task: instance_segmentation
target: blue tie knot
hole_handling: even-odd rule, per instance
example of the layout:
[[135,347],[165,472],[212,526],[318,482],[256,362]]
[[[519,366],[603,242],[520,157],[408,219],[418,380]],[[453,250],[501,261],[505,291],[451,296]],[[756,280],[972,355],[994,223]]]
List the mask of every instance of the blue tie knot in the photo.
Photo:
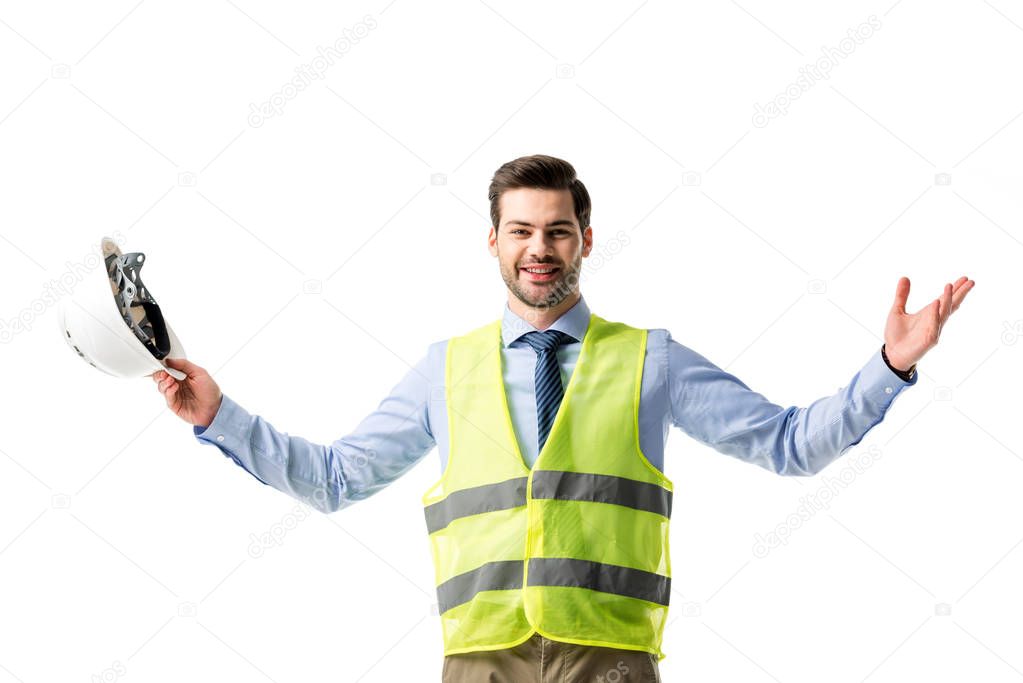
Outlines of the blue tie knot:
[[522,340],[531,346],[536,353],[556,351],[559,345],[563,344],[573,338],[571,336],[558,330],[548,330],[544,331],[534,331],[523,335]]

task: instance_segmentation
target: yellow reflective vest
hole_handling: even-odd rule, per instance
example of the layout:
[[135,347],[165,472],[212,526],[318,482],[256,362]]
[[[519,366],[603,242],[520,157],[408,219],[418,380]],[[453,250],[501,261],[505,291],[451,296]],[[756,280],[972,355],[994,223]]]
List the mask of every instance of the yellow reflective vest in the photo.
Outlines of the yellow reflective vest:
[[445,472],[422,498],[432,550],[445,655],[513,647],[537,633],[556,641],[646,651],[662,659],[661,643],[670,594],[669,526],[673,488],[671,481],[647,460],[639,446],[638,413],[647,331],[591,315],[578,358],[548,438],[530,470],[521,455],[509,412],[501,368],[501,320],[448,340],[445,381],[450,449]]

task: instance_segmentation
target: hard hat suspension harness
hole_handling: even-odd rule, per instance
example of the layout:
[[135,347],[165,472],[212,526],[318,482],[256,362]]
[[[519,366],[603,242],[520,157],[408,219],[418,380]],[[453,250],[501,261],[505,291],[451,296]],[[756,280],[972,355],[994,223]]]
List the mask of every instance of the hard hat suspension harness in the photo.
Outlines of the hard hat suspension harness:
[[113,252],[106,257],[105,262],[115,300],[121,317],[141,343],[145,346],[156,359],[161,360],[167,356],[171,349],[171,344],[162,312],[142,281],[140,272],[146,256],[140,252],[132,252],[121,255]]

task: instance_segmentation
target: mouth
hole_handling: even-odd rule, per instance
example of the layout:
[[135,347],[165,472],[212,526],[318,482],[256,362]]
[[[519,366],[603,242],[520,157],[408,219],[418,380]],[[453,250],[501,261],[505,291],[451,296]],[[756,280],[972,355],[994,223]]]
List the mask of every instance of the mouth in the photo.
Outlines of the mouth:
[[546,282],[553,281],[557,276],[560,271],[560,268],[548,265],[536,265],[519,268],[520,272],[529,280],[535,282]]

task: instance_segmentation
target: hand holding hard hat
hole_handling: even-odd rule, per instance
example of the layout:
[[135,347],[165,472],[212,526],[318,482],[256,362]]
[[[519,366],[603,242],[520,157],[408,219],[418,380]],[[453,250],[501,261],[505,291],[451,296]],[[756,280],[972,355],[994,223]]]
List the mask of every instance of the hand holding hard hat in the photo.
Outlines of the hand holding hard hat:
[[146,257],[140,251],[123,254],[112,238],[104,237],[101,242],[102,267],[93,268],[70,296],[59,301],[58,320],[63,338],[78,355],[95,368],[109,375],[126,378],[152,377],[166,398],[168,406],[181,418],[195,425],[206,426],[215,416],[221,401],[220,389],[205,370],[187,361],[181,344],[157,303],[142,281],[140,273]]
[[[83,280],[69,296],[59,301],[58,320],[64,340],[84,360],[104,373],[118,377],[139,378],[164,369],[166,358],[183,358],[185,354],[182,345],[164,318],[162,311],[141,280],[140,272],[146,256],[139,252],[124,254],[112,239],[104,237],[101,243],[102,265],[88,271]],[[169,373],[183,380],[184,375],[170,369]]]
[[177,381],[166,371],[156,371],[152,376],[172,412],[188,423],[205,428],[212,422],[219,409],[222,397],[222,392],[217,384],[204,368],[183,359],[168,359],[168,364],[174,369],[182,371],[186,376],[185,380]]

